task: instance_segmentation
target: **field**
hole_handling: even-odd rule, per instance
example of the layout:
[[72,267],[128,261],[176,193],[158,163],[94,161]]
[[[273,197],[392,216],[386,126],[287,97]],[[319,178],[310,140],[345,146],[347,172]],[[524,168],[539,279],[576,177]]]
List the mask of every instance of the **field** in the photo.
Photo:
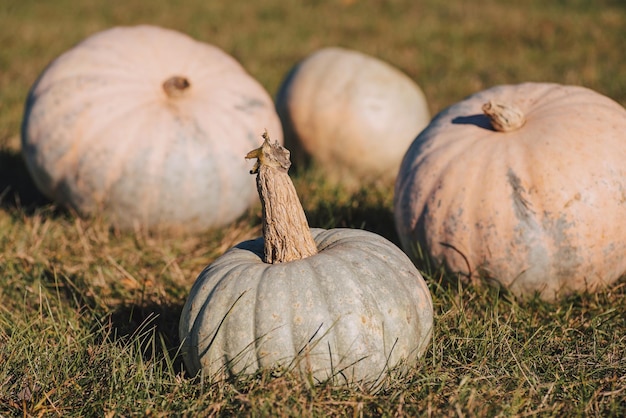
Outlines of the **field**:
[[[260,234],[260,205],[226,228],[185,236],[152,235],[140,232],[115,232],[98,220],[81,219],[41,197],[31,182],[20,155],[20,127],[25,98],[32,83],[52,59],[88,35],[112,26],[148,23],[172,28],[216,45],[232,55],[273,95],[290,67],[307,54],[326,45],[340,45],[374,55],[402,69],[424,89],[432,115],[472,93],[497,84],[542,81],[581,85],[594,89],[626,106],[626,6],[623,0],[485,0],[478,2],[459,0],[319,0],[286,1],[126,0],[122,2],[89,0],[1,0],[0,5],[0,416],[535,416],[626,416],[626,284],[623,280],[606,292],[571,296],[557,303],[518,301],[494,289],[447,285],[438,272],[425,272],[435,305],[435,332],[421,365],[405,376],[390,379],[386,388],[377,394],[331,386],[308,387],[289,375],[263,374],[226,382],[192,381],[185,374],[178,350],[177,321],[192,282],[204,267],[231,246]],[[392,214],[392,190],[381,188],[351,192],[325,184],[319,172],[307,171],[293,178],[311,226],[360,228],[376,232],[397,243]]]

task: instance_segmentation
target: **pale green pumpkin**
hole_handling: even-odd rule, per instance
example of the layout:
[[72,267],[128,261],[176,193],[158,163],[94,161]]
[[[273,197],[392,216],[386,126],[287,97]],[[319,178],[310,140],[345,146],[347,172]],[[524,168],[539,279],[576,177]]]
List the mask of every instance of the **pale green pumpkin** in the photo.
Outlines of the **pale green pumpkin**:
[[[209,376],[246,373],[280,366],[298,371],[307,379],[345,383],[361,382],[373,387],[393,366],[415,366],[432,336],[433,308],[429,291],[423,279],[408,257],[392,243],[377,235],[366,231],[347,229],[309,229],[286,170],[261,161],[259,165],[259,188],[264,204],[264,237],[241,243],[217,259],[200,274],[191,291],[180,320],[180,332],[187,369],[193,375],[201,371]],[[271,150],[267,140],[262,151]]]

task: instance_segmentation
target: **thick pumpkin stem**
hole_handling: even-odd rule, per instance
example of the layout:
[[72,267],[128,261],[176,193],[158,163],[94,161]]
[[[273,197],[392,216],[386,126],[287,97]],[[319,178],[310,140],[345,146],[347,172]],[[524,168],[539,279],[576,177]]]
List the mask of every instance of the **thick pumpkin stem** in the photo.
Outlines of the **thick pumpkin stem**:
[[250,174],[257,174],[257,188],[262,205],[264,246],[265,262],[273,264],[301,259],[318,253],[317,247],[310,231],[304,211],[299,200],[294,186],[288,174],[288,170],[291,164],[290,159],[290,152],[283,147],[277,142],[271,143],[269,136],[266,131],[263,135],[264,141],[261,147],[249,152],[246,156],[247,159],[257,158],[257,160]]
[[484,104],[482,108],[483,112],[490,120],[492,127],[499,132],[508,132],[516,130],[525,124],[525,117],[522,111],[518,108],[516,106],[494,102],[490,100],[490,101]]
[[162,86],[167,96],[171,98],[176,98],[181,97],[190,86],[190,83],[188,79],[182,76],[172,76],[163,83]]

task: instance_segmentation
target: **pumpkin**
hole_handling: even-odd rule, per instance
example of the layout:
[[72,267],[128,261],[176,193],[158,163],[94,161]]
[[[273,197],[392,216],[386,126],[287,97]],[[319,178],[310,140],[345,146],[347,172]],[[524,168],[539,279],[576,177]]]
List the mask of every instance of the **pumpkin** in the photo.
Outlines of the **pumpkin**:
[[257,186],[262,203],[263,219],[263,237],[243,242],[227,251],[202,271],[192,288],[180,318],[180,336],[185,364],[191,376],[201,373],[216,379],[230,375],[251,374],[259,370],[280,368],[294,372],[307,382],[358,383],[374,389],[390,368],[415,365],[429,342],[433,326],[433,307],[429,291],[422,277],[410,260],[398,247],[380,236],[366,231],[347,229],[310,229],[287,170],[290,164],[288,151],[267,136],[262,147],[250,152],[247,158],[258,158],[253,172],[257,174]]
[[309,160],[322,169],[327,180],[332,183],[339,183],[350,188],[378,181],[392,185],[403,156],[414,138],[429,123],[430,115],[425,97],[419,86],[406,75],[389,64],[360,52],[336,47],[329,47],[321,49],[306,57],[293,68],[282,83],[276,98],[276,108],[283,124],[286,146],[293,151],[295,165],[305,165]]
[[281,127],[272,99],[260,84],[249,75],[235,59],[216,47],[193,39],[179,32],[153,26],[117,27],[92,35],[54,60],[43,72],[30,91],[26,105],[22,131],[22,152],[29,171],[39,189],[47,196],[83,216],[95,215],[108,218],[119,228],[142,226],[148,229],[173,229],[192,231],[225,225],[241,215],[257,199],[254,185],[245,174],[245,162],[240,156],[259,142],[256,132],[265,128],[275,130],[277,140],[282,141]]
[[607,286],[626,273],[626,225],[623,221],[626,209],[626,110],[614,101],[587,88],[549,83],[524,83],[498,86],[477,93],[443,110],[415,140],[404,158],[395,186],[394,216],[403,249],[417,262],[421,259],[435,266],[440,265],[477,283],[482,279],[506,288],[519,297],[529,297],[536,294],[548,301],[576,292],[591,291]]

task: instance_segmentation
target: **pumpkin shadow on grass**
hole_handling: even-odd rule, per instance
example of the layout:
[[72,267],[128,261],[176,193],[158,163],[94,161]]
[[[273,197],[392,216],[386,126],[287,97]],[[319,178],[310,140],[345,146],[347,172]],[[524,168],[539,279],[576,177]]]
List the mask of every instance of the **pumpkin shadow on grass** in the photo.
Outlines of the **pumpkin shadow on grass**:
[[54,289],[64,303],[74,306],[80,310],[90,312],[93,319],[93,330],[96,334],[95,341],[101,344],[116,344],[121,347],[128,348],[136,355],[140,354],[144,361],[157,362],[163,365],[164,370],[170,368],[171,372],[177,374],[184,370],[178,334],[178,324],[183,307],[183,303],[169,302],[142,301],[122,303],[102,317],[102,304],[93,292],[83,282],[83,278],[79,275],[71,275],[59,274],[53,269],[48,268],[43,271],[42,277],[49,287]]
[[171,367],[171,371],[177,374],[185,370],[180,349],[180,340],[178,334],[179,319],[183,308],[183,304],[169,303],[160,304],[151,302],[150,303],[122,305],[113,311],[108,318],[111,328],[110,340],[122,344],[131,344],[140,349],[143,360],[163,362],[164,367]]
[[362,189],[350,194],[349,199],[321,199],[314,205],[305,209],[308,222],[310,227],[329,229],[336,228],[345,228],[360,229],[375,233],[385,238],[399,246],[399,238],[396,230],[393,212],[384,195],[385,191],[375,188],[369,189]]
[[29,173],[22,157],[18,151],[13,151],[5,149],[0,149],[0,208],[7,209],[20,209],[28,215],[32,215],[39,210],[45,207],[52,207],[52,211],[53,215],[58,215],[66,213],[64,209],[51,206],[52,202],[41,193],[36,186]]

